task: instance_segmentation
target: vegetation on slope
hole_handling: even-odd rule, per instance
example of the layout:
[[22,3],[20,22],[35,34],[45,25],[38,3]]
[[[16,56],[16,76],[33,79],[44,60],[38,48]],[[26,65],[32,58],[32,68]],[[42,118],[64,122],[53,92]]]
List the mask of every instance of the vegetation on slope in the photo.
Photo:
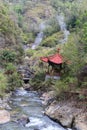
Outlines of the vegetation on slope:
[[[41,0],[34,1],[28,0],[17,1],[15,0],[11,0],[10,3],[4,5],[4,4],[0,5],[0,31],[4,38],[6,42],[5,47],[8,46],[2,50],[0,50],[1,67],[3,66],[5,72],[9,72],[5,69],[7,68],[11,68],[10,69],[14,68],[14,64],[18,64],[22,62],[21,60],[23,55],[23,51],[19,43],[28,44],[32,44],[34,41],[39,31],[39,27],[40,23],[44,22],[46,23],[46,27],[44,31],[44,37],[40,46],[35,50],[30,50],[32,49],[27,50],[26,54],[29,58],[29,63],[35,71],[35,76],[31,81],[31,85],[33,86],[37,86],[43,89],[44,89],[48,86],[50,89],[54,88],[56,89],[58,93],[65,91],[70,91],[74,89],[75,92],[78,89],[86,88],[87,84],[86,78],[80,85],[81,86],[78,85],[77,78],[81,71],[85,66],[85,63],[87,63],[87,17],[86,0],[83,1],[85,2],[81,2],[78,0],[45,0],[44,2]],[[67,70],[65,74],[63,74],[63,76],[60,81],[56,81],[52,80],[47,81],[46,82],[44,77],[47,66],[47,65],[40,63],[42,62],[38,59],[42,56],[47,56],[51,54],[55,53],[55,51],[58,47],[62,50],[59,52],[63,55],[65,60],[67,64]],[[67,28],[70,32],[69,38],[65,44],[60,44],[60,40],[62,39],[63,35],[61,31],[57,20],[56,17],[58,14],[62,14],[65,18],[65,21],[67,25]],[[20,81],[15,83],[12,82],[13,78],[16,79],[18,75],[14,71],[9,74],[9,79],[12,75],[13,77],[8,81],[11,81],[13,85],[16,84],[16,86],[20,86]],[[7,49],[11,47],[11,50]],[[15,53],[15,50],[17,50],[17,53]],[[73,87],[70,86],[75,86]]]
[[[16,68],[15,71],[14,72],[14,67],[15,69],[17,65],[18,64],[22,62],[21,56],[22,58],[23,54],[23,50],[21,45],[20,42],[21,41],[20,30],[15,22],[11,19],[10,14],[9,7],[6,3],[5,5],[1,0],[0,9],[0,89],[1,91],[0,96],[3,96],[3,93],[7,91],[14,90],[16,87],[21,86],[22,82],[21,79],[17,73],[17,72]],[[20,82],[20,85],[17,84]],[[9,71],[8,69],[9,67]]]
[[[49,80],[49,83],[48,88],[54,88],[57,90],[57,94],[58,93],[66,91],[72,92],[73,90],[74,94],[78,90],[81,92],[85,90],[87,86],[87,69],[85,70],[86,72],[83,72],[84,68],[86,67],[87,61],[87,35],[86,37],[87,31],[87,10],[85,6],[86,2],[86,1],[79,3],[79,1],[61,1],[53,0],[55,1],[51,1],[51,4],[55,9],[57,13],[60,13],[65,16],[65,20],[67,24],[67,28],[70,32],[70,34],[68,40],[65,44],[55,44],[59,42],[57,40],[59,39],[58,34],[56,38],[55,36],[58,32],[59,33],[60,29],[55,35],[54,33],[56,32],[52,32],[51,29],[49,28],[43,32],[47,33],[46,39],[45,37],[40,45],[47,47],[45,50],[47,49],[47,51],[51,49],[48,47],[51,47],[55,50],[56,49],[59,47],[61,48],[61,52],[60,52],[64,57],[65,60],[67,64],[67,69],[68,71],[63,75],[61,80],[59,81]],[[33,84],[37,86],[41,88],[41,83],[43,80],[43,78],[42,77],[42,81],[39,79],[39,76],[36,79],[37,75],[41,75],[42,75],[41,72],[42,72],[40,67],[39,65],[39,70],[36,74],[35,80],[33,79],[32,85]],[[47,88],[47,83],[44,78],[44,82],[42,84],[42,88],[46,86]],[[43,64],[43,74],[44,76],[45,69],[44,71],[45,66]],[[80,84],[79,84],[78,80],[80,80]],[[54,51],[51,51],[51,55],[53,52]],[[85,96],[86,99],[87,95],[87,93]],[[81,8],[84,6],[84,9]],[[52,30],[54,27],[55,25],[51,27],[53,27]],[[43,55],[44,56],[45,56],[44,52]],[[39,80],[39,82],[36,81],[38,81],[38,78]],[[76,6],[79,5],[78,7]],[[42,51],[41,54],[42,56]],[[52,33],[51,35],[51,31]]]

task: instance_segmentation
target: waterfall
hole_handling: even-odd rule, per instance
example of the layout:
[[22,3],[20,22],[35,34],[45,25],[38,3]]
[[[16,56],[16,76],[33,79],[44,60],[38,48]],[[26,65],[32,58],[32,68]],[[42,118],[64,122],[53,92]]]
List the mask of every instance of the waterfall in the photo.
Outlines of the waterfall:
[[[60,43],[64,43],[67,42],[69,34],[70,34],[68,30],[67,29],[66,24],[64,20],[64,16],[62,15],[57,15],[57,18],[60,28],[64,35],[64,38],[60,40]],[[42,40],[44,35],[43,32],[43,31],[46,27],[45,23],[44,22],[40,24],[39,28],[40,32],[38,33],[34,43],[33,44],[31,48],[33,49],[37,49],[35,48],[40,44]]]
[[64,37],[61,41],[60,39],[60,42],[63,43],[67,42],[69,34],[70,34],[68,30],[67,29],[66,24],[64,20],[64,16],[62,15],[58,15],[57,18],[60,28],[64,35]]
[[35,48],[40,44],[42,40],[44,35],[43,36],[43,31],[45,28],[45,24],[43,23],[41,23],[39,27],[40,32],[38,33],[34,43],[31,48],[33,49],[37,49]]

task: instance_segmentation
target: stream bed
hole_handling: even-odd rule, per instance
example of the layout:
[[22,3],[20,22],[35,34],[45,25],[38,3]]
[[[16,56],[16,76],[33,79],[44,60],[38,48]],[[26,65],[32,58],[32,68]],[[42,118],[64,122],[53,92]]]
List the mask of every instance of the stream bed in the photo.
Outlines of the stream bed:
[[[35,92],[34,91],[32,92],[30,91],[28,92],[24,90],[17,90],[10,98],[10,99],[9,103],[11,108],[13,109],[11,111],[10,109],[11,117],[11,121],[5,124],[1,125],[0,126],[0,130],[65,130],[64,128],[59,125],[59,124],[54,122],[45,115],[44,114],[44,109],[45,109],[43,105],[42,106],[42,101],[40,100],[39,95]],[[26,115],[29,119],[31,121],[27,124],[25,126],[20,123],[18,123],[16,122],[18,118],[22,116],[22,115]]]

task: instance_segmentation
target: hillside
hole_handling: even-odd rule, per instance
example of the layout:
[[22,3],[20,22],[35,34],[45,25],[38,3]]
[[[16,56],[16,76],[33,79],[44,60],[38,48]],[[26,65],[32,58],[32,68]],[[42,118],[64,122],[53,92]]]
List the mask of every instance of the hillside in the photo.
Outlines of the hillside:
[[[27,94],[25,90],[29,90],[31,97],[33,93],[32,90],[42,95],[41,99],[43,100],[43,105],[48,106],[47,110],[44,112],[49,116],[55,121],[59,122],[65,127],[74,129],[79,130],[86,130],[84,126],[86,126],[87,110],[87,4],[86,6],[87,0],[26,0],[0,0],[0,100],[2,101],[0,109],[4,109],[3,100],[8,94],[13,92],[14,97],[14,90],[18,89],[22,87],[21,91],[25,93],[21,96],[20,92],[19,94],[21,101],[18,100],[18,102],[15,99],[15,103],[21,102],[19,103],[22,107],[26,107],[27,101],[27,97],[25,103],[23,100],[23,104],[21,104],[22,98],[25,100],[23,96]],[[54,58],[56,52],[56,56],[58,56],[62,62],[59,63],[55,62],[59,59]],[[26,79],[25,75],[26,75],[29,82],[26,85],[23,80]],[[55,80],[52,76],[58,76],[59,80]],[[18,107],[16,113],[21,112]],[[45,63],[44,60],[41,60],[41,57],[45,59]],[[37,96],[34,103],[37,101]],[[21,70],[23,73],[22,75],[20,72]],[[25,73],[24,70],[26,70],[26,74]],[[52,78],[47,78],[47,76]],[[12,100],[9,104],[13,102]],[[25,129],[25,125],[23,128]],[[69,122],[69,124],[66,123]]]
[[[25,45],[32,46],[32,45],[35,41],[35,39],[41,30],[41,26],[40,25],[44,24],[43,35],[40,45],[37,50],[27,49],[26,54],[27,57],[28,55],[29,60],[28,62],[36,72],[36,74],[40,75],[41,69],[39,66],[40,62],[39,57],[48,55],[54,53],[57,48],[61,49],[60,53],[63,55],[65,63],[69,61],[71,63],[66,65],[69,71],[64,74],[64,78],[61,82],[61,86],[65,84],[76,84],[78,78],[81,73],[81,68],[82,70],[87,62],[86,54],[87,56],[87,41],[86,34],[87,28],[86,30],[87,25],[86,21],[87,11],[85,4],[86,4],[86,0],[82,2],[78,0],[74,1],[66,0],[58,0],[60,1],[54,0],[55,1],[49,0],[45,0],[44,2],[41,0],[21,0],[18,1],[14,0],[7,1],[3,0],[5,1],[1,1],[0,10],[0,45],[3,50],[2,49],[0,50],[2,63],[1,66],[2,68],[8,66],[9,63],[14,64],[19,64],[23,62],[23,50],[22,46]],[[83,89],[87,84],[85,78],[84,81],[79,81]],[[36,83],[37,78],[33,81],[30,82]],[[38,84],[38,88],[41,83],[42,79],[38,79],[40,80],[40,84]],[[44,68],[43,70],[42,75],[44,75]],[[15,55],[15,51],[16,49],[17,53]],[[64,41],[64,44],[60,43]],[[79,88],[75,87],[75,90]],[[73,75],[78,75],[77,77]],[[68,33],[69,31],[69,34],[65,34]],[[44,67],[45,69],[45,64]],[[58,87],[58,82],[57,85]],[[54,86],[56,85],[55,83]],[[79,89],[81,88],[80,86]]]

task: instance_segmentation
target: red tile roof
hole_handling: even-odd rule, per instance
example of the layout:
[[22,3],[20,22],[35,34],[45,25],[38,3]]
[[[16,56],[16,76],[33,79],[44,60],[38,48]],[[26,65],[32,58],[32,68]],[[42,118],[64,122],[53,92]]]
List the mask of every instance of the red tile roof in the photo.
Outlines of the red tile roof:
[[58,53],[57,53],[53,55],[48,57],[41,57],[40,60],[44,61],[42,62],[47,62],[48,64],[49,61],[55,64],[59,64],[63,63],[63,57]]

